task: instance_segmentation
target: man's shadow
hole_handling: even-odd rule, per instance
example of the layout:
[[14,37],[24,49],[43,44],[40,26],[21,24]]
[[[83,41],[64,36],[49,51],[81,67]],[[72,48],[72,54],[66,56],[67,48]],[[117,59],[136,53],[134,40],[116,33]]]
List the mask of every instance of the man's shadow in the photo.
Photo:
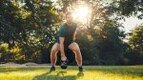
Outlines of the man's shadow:
[[[33,80],[76,80],[77,78],[77,76],[75,75],[65,75],[68,74],[66,71],[59,71],[57,72],[47,72],[45,73],[34,77]],[[56,73],[57,74],[52,74],[52,73]]]

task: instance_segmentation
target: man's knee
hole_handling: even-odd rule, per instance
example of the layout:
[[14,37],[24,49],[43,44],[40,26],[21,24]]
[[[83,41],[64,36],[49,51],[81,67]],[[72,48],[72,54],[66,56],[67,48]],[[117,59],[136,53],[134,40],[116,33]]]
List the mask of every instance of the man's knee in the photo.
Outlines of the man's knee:
[[71,50],[77,53],[81,52],[79,51],[81,50],[77,47],[72,47]]
[[78,53],[76,52],[80,52],[80,50],[78,44],[75,42],[74,42],[69,46],[69,50],[70,49],[75,52]]

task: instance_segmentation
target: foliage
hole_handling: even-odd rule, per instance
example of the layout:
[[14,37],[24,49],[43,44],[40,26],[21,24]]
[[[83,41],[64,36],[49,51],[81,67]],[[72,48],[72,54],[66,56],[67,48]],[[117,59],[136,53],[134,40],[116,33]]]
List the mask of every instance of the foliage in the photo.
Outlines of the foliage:
[[[55,41],[56,33],[58,28],[57,26],[60,20],[57,15],[58,15],[57,11],[51,1],[41,1],[31,0],[33,1],[25,0],[24,2],[20,0],[12,1],[3,0],[0,2],[0,6],[2,6],[0,9],[0,41],[6,43],[8,43],[9,47],[9,48],[13,48],[16,44],[18,44],[17,46],[21,48],[21,53],[25,56],[25,60],[26,60],[34,58],[36,54],[39,58],[40,56],[41,50],[43,50],[49,48],[49,45]],[[39,61],[40,57],[38,60]],[[38,59],[33,59],[36,60]]]
[[[111,65],[120,64],[124,64],[124,56],[126,48],[124,48],[125,46],[125,42],[124,44],[123,40],[125,37],[124,31],[121,31],[119,28],[123,26],[117,22],[116,17],[114,19],[110,19],[113,13],[109,11],[113,11],[111,10],[111,6],[107,4],[107,5],[105,6],[102,4],[106,4],[102,1],[97,1],[99,0],[90,2],[91,5],[92,3],[92,10],[93,8],[92,15],[90,24],[91,25],[86,27],[88,28],[84,30],[86,31],[81,31],[80,30],[81,34],[79,34],[78,44],[79,42],[81,46],[82,44],[81,50],[83,50],[83,55],[85,62],[91,63],[94,64]],[[90,35],[90,40],[89,38]]]
[[[50,51],[51,47],[55,41],[57,36],[58,27],[63,19],[64,15],[70,8],[75,3],[79,4],[81,0],[58,0],[57,2],[53,2],[53,0],[1,0],[0,3],[0,46],[0,53],[2,53],[1,60],[3,61],[11,59],[21,62],[26,62],[31,61],[39,63],[45,63],[49,62]],[[129,40],[129,44],[124,42],[125,36],[124,31],[120,30],[121,24],[118,23],[118,19],[122,19],[125,16],[130,16],[135,15],[142,19],[143,11],[142,0],[113,0],[109,3],[104,0],[84,0],[86,4],[90,6],[92,10],[92,15],[90,15],[90,20],[87,24],[85,29],[81,29],[80,33],[78,34],[76,42],[78,42],[83,56],[83,64],[94,64],[111,65],[128,63],[128,59],[130,64],[135,64],[139,59],[141,62],[142,54],[142,27],[137,28],[133,31]],[[66,54],[70,57],[71,61],[74,61],[73,55]]]
[[142,19],[143,17],[143,13],[142,15],[143,9],[143,0],[113,0],[112,4],[112,8],[114,12],[115,12],[120,16],[124,15],[125,16],[130,16],[135,15],[139,18]]
[[138,26],[130,33],[129,38],[129,42],[128,43],[131,48],[132,52],[131,51],[129,55],[128,53],[128,56],[131,61],[130,63],[133,64],[133,63],[136,64],[142,64],[143,62],[142,57],[143,59],[143,31],[142,33],[143,29],[143,26],[141,25],[139,26]]
[[143,49],[143,31],[142,33],[143,29],[143,26],[141,25],[139,26],[138,26],[131,32],[129,40],[129,43],[132,49],[134,49],[138,51],[142,51]]

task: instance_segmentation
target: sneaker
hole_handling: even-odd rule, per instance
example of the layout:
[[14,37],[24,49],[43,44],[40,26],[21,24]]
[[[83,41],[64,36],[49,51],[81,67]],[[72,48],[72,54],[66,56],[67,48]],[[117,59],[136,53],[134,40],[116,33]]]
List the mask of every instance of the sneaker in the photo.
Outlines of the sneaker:
[[55,67],[51,66],[53,67],[51,67],[49,72],[51,72],[55,71]]
[[83,68],[81,67],[79,67],[79,72],[83,72]]
[[68,60],[64,61],[61,61],[61,68],[63,69],[67,69],[67,64]]
[[82,67],[79,67],[79,72],[77,73],[77,77],[83,77],[84,76],[83,69]]

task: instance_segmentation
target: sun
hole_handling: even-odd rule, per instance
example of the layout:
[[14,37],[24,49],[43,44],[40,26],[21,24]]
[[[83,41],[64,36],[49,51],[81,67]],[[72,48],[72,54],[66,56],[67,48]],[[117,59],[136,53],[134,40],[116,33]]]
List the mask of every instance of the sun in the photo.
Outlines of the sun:
[[91,10],[89,6],[85,4],[81,5],[80,5],[74,8],[72,12],[72,17],[74,21],[79,22],[83,24],[87,23],[87,22],[90,18],[91,14]]

